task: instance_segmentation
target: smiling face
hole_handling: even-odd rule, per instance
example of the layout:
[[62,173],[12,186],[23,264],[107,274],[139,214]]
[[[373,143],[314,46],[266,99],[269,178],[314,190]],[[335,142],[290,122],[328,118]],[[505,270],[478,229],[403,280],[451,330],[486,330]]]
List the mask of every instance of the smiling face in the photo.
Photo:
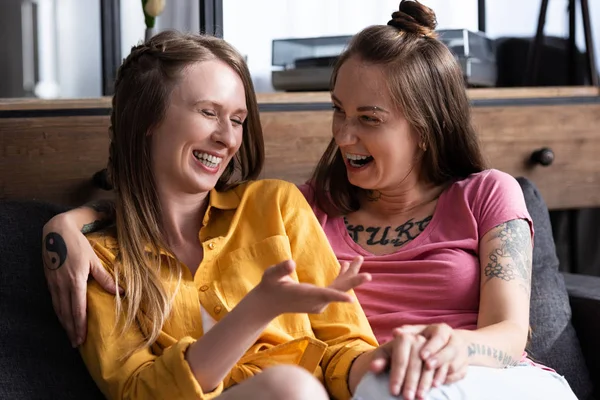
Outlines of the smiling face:
[[339,68],[332,94],[332,100],[334,104],[334,112],[332,129],[335,142],[339,147],[346,166],[347,174],[350,183],[363,189],[383,191],[389,189],[397,188],[409,175],[418,173],[421,151],[418,145],[416,134],[412,132],[410,125],[391,98],[384,73],[380,67],[366,63],[355,57],[351,57]]
[[235,71],[222,61],[216,59],[192,64],[182,71],[180,81],[173,89],[163,121],[151,133],[152,167],[158,189],[178,193],[195,194],[207,192],[213,189],[223,172],[242,144],[243,124],[247,115],[245,92],[243,82]]

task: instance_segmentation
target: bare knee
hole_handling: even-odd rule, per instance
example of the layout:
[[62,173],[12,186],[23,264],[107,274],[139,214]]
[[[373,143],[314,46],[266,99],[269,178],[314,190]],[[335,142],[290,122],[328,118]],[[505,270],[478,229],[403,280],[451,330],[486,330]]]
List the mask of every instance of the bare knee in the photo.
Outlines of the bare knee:
[[261,374],[265,392],[265,399],[272,399],[307,400],[305,399],[316,400],[325,400],[329,399],[325,389],[321,383],[312,375],[304,369],[300,367],[289,365],[282,365],[273,367],[267,369]]

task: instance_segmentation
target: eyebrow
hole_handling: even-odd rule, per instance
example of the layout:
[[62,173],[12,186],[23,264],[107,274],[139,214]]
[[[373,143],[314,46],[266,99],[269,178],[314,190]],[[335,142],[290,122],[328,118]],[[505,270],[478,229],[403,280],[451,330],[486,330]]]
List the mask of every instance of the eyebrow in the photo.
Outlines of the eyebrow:
[[[357,111],[361,112],[368,111],[381,112],[388,113],[390,112],[381,107],[377,106],[359,106],[361,107],[357,107]],[[342,104],[342,102],[333,94],[331,94],[331,96],[332,100],[336,103]]]

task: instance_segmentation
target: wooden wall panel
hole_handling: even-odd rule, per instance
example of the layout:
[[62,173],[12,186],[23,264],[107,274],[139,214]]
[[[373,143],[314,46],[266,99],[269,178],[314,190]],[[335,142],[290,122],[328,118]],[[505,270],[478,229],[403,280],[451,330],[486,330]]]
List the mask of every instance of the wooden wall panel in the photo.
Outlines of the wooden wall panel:
[[[474,122],[479,132],[485,155],[492,166],[517,176],[527,176],[536,183],[550,208],[570,208],[592,206],[600,206],[600,103],[566,105],[520,105],[497,107],[480,106],[473,109]],[[108,144],[108,116],[91,116],[86,117],[0,118],[0,199],[13,198],[34,198],[74,205],[79,204],[98,194],[92,191],[91,176],[106,165]],[[302,183],[307,179],[330,139],[331,111],[271,111],[260,114],[264,130],[267,157],[263,177],[287,179],[295,183]],[[542,147],[549,147],[555,152],[555,162],[549,167],[533,166],[528,163],[531,153]]]
[[[600,206],[600,104],[594,105],[572,105],[513,107],[489,107],[475,108],[474,121],[481,139],[484,152],[492,167],[505,171],[515,176],[526,176],[537,185],[550,209]],[[553,150],[556,158],[552,165],[545,167],[528,163],[532,152],[545,146]]]
[[0,119],[0,198],[38,199],[73,205],[79,204],[88,200],[94,194],[91,179],[94,173],[105,166],[108,155],[108,117],[51,117],[53,118],[7,119]]
[[329,142],[331,137],[331,112],[327,111],[317,112],[270,112],[261,114],[261,119],[265,141],[265,149],[266,159],[262,177],[271,178],[282,178],[297,184],[304,183],[310,176],[312,171]]

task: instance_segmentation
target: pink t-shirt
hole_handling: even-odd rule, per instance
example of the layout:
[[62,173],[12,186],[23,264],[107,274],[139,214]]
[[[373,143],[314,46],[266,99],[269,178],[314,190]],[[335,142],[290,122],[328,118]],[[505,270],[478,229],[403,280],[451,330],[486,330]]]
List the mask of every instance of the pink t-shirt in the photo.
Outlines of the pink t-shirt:
[[440,196],[430,224],[417,237],[394,253],[381,256],[373,255],[354,242],[347,231],[342,217],[330,218],[315,205],[312,189],[307,184],[300,187],[320,222],[339,260],[352,260],[357,254],[365,257],[361,271],[372,273],[372,281],[357,288],[355,292],[380,343],[390,341],[392,329],[407,324],[428,324],[444,322],[456,329],[476,329],[478,316],[480,272],[479,253],[479,240],[490,230],[500,224],[513,219],[527,219],[533,232],[532,222],[527,210],[520,184],[511,176],[497,170],[487,170],[450,185]]

